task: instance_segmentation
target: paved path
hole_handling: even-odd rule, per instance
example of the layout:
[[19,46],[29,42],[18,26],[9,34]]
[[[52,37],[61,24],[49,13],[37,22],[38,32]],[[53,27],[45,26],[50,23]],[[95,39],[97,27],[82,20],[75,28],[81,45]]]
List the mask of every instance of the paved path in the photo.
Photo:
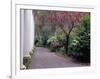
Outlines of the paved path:
[[32,58],[32,62],[30,64],[30,69],[44,68],[55,68],[68,67],[75,67],[86,66],[80,63],[77,63],[73,62],[71,58],[69,57],[64,58],[64,57],[59,56],[54,53],[50,52],[49,49],[40,47],[38,47],[37,46],[36,51],[33,56]]

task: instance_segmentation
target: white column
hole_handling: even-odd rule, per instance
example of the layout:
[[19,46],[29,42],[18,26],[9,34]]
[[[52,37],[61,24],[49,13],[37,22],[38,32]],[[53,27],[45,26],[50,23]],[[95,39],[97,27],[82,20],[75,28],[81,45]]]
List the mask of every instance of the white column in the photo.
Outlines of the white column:
[[20,35],[21,42],[20,40],[21,45],[20,43],[21,47],[20,51],[21,55],[21,59],[20,62],[22,66],[23,62],[23,54],[24,42],[24,9],[21,9],[20,12],[20,25],[21,23],[20,29],[21,35],[20,33],[21,37]]
[[20,43],[21,41],[21,52],[20,50],[21,56],[21,66],[23,63],[23,58],[25,55],[29,55],[29,50],[33,49],[34,45],[34,16],[32,12],[32,10],[27,10],[21,9],[20,13],[21,17],[20,19],[21,23],[21,28],[20,26],[21,34],[21,38],[20,36],[21,40]]
[[24,50],[23,48],[24,55],[27,55],[29,51],[29,50],[33,48],[34,42],[33,43],[34,39],[34,24],[33,17],[32,10],[25,10],[24,13]]

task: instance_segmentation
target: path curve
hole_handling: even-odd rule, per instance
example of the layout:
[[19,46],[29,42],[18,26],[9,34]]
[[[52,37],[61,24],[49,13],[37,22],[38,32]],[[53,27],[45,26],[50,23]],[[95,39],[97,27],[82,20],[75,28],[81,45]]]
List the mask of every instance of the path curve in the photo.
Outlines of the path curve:
[[36,50],[33,56],[32,55],[32,60],[30,64],[30,68],[28,69],[33,69],[46,68],[57,68],[70,67],[79,67],[86,66],[81,63],[77,63],[73,62],[71,58],[69,57],[64,58],[64,57],[59,56],[54,53],[50,52],[50,50],[46,48],[40,47],[36,47]]

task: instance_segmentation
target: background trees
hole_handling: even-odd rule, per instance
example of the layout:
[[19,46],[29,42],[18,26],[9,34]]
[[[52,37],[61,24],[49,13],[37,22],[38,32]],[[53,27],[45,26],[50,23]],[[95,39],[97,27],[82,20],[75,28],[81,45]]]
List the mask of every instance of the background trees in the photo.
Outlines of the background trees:
[[52,27],[49,26],[47,22],[47,18],[46,18],[48,15],[49,14],[48,11],[39,11],[38,10],[34,11],[35,13],[35,19],[34,17],[35,21],[35,40],[37,41],[38,39],[38,46],[46,46],[47,45],[47,41],[49,34],[50,36],[52,32],[51,31]]

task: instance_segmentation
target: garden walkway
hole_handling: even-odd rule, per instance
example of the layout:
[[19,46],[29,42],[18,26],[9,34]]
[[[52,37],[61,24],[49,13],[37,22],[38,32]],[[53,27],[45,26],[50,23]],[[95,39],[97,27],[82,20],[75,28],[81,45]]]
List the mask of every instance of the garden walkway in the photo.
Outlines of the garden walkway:
[[73,58],[67,57],[65,58],[61,56],[56,55],[54,52],[50,52],[50,50],[46,48],[38,47],[36,47],[36,50],[32,57],[32,62],[30,64],[30,68],[28,69],[32,69],[45,68],[55,68],[68,67],[76,67],[85,66],[85,64],[79,63],[76,62],[71,59]]

